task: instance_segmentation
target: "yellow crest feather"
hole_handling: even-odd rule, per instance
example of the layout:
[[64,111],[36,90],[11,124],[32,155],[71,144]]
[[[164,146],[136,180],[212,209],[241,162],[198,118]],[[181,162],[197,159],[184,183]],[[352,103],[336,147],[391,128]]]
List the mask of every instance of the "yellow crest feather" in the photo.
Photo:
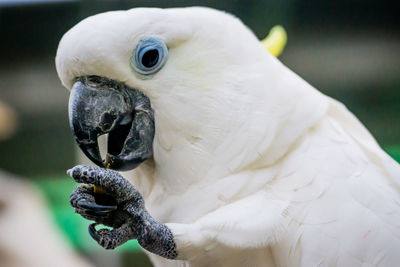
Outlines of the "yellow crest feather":
[[285,30],[282,26],[278,25],[272,28],[267,36],[262,40],[261,39],[261,44],[263,45],[266,50],[276,57],[278,57],[282,52],[286,44],[287,40],[287,34]]

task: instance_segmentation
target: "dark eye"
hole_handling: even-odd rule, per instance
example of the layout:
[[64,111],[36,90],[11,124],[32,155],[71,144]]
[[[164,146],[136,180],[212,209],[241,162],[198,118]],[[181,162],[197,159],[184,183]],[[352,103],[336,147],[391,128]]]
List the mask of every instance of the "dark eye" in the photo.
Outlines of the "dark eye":
[[147,51],[143,54],[143,55],[141,59],[142,61],[142,65],[148,68],[151,68],[157,65],[159,58],[159,54],[158,50],[154,49],[152,49]]
[[168,53],[168,50],[164,42],[160,39],[155,37],[148,38],[150,39],[140,41],[135,49],[131,58],[131,65],[135,71],[141,74],[147,75],[156,73],[158,71],[162,68],[166,61]]

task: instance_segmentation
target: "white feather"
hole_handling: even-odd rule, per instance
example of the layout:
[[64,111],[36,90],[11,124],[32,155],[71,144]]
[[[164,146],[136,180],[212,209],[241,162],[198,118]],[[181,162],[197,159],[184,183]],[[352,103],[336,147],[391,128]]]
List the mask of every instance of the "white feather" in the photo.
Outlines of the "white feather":
[[[175,235],[180,261],[170,261],[150,254],[156,266],[396,266],[400,259],[400,222],[399,165],[386,155],[359,121],[339,103],[321,94],[266,52],[257,39],[239,20],[228,14],[205,8],[184,8],[180,9],[134,9],[127,11],[111,12],[90,17],[72,28],[63,38],[58,49],[56,63],[59,76],[65,86],[70,89],[75,77],[83,75],[97,75],[119,80],[144,92],[150,99],[155,113],[156,135],[154,142],[154,159],[143,164],[129,176],[145,197],[147,210],[157,219],[167,224]],[[129,67],[129,57],[140,39],[154,35],[164,39],[169,49],[169,58],[162,70],[150,79],[139,79]]]

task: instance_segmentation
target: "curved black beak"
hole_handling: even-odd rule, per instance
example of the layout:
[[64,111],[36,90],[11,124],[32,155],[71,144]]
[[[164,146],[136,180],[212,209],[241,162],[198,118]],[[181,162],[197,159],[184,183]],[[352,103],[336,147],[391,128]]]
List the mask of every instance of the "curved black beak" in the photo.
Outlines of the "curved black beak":
[[[129,87],[122,83],[105,78],[94,76],[88,76],[77,79],[71,91],[69,103],[69,114],[70,126],[75,140],[85,155],[92,161],[99,166],[121,171],[133,169],[145,160],[152,156],[152,144],[154,137],[154,119],[149,99],[139,91]],[[108,133],[107,155],[105,161],[101,157],[97,140],[99,136]]]

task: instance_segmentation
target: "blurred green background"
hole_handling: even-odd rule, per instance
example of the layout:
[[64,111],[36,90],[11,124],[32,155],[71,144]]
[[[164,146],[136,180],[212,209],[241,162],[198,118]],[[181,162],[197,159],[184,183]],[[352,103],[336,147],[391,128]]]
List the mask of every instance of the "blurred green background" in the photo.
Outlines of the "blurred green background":
[[[10,138],[0,141],[0,168],[33,180],[45,194],[51,205],[51,209],[55,219],[68,235],[70,242],[93,257],[93,250],[85,245],[92,240],[79,240],[83,236],[87,237],[86,226],[68,206],[68,196],[74,185],[63,173],[76,163],[76,147],[71,137],[67,115],[68,91],[59,83],[54,64],[54,58],[59,40],[66,31],[85,17],[108,10],[127,9],[141,6],[170,7],[199,5],[212,7],[232,13],[244,21],[260,39],[266,36],[272,26],[279,24],[284,26],[288,33],[288,44],[280,58],[282,62],[322,92],[343,102],[366,126],[376,138],[380,145],[394,157],[400,158],[400,17],[393,1],[369,1],[349,0],[325,1],[279,0],[183,1],[128,1],[124,0],[104,1],[95,0],[87,1],[38,1],[0,0],[0,99],[16,111],[18,122],[17,130]],[[114,257],[115,266],[146,266],[145,259],[141,254],[126,252],[136,248],[134,244],[116,253],[109,253],[107,257]],[[96,266],[107,266],[105,262],[96,261]],[[57,191],[61,183],[63,190]]]

